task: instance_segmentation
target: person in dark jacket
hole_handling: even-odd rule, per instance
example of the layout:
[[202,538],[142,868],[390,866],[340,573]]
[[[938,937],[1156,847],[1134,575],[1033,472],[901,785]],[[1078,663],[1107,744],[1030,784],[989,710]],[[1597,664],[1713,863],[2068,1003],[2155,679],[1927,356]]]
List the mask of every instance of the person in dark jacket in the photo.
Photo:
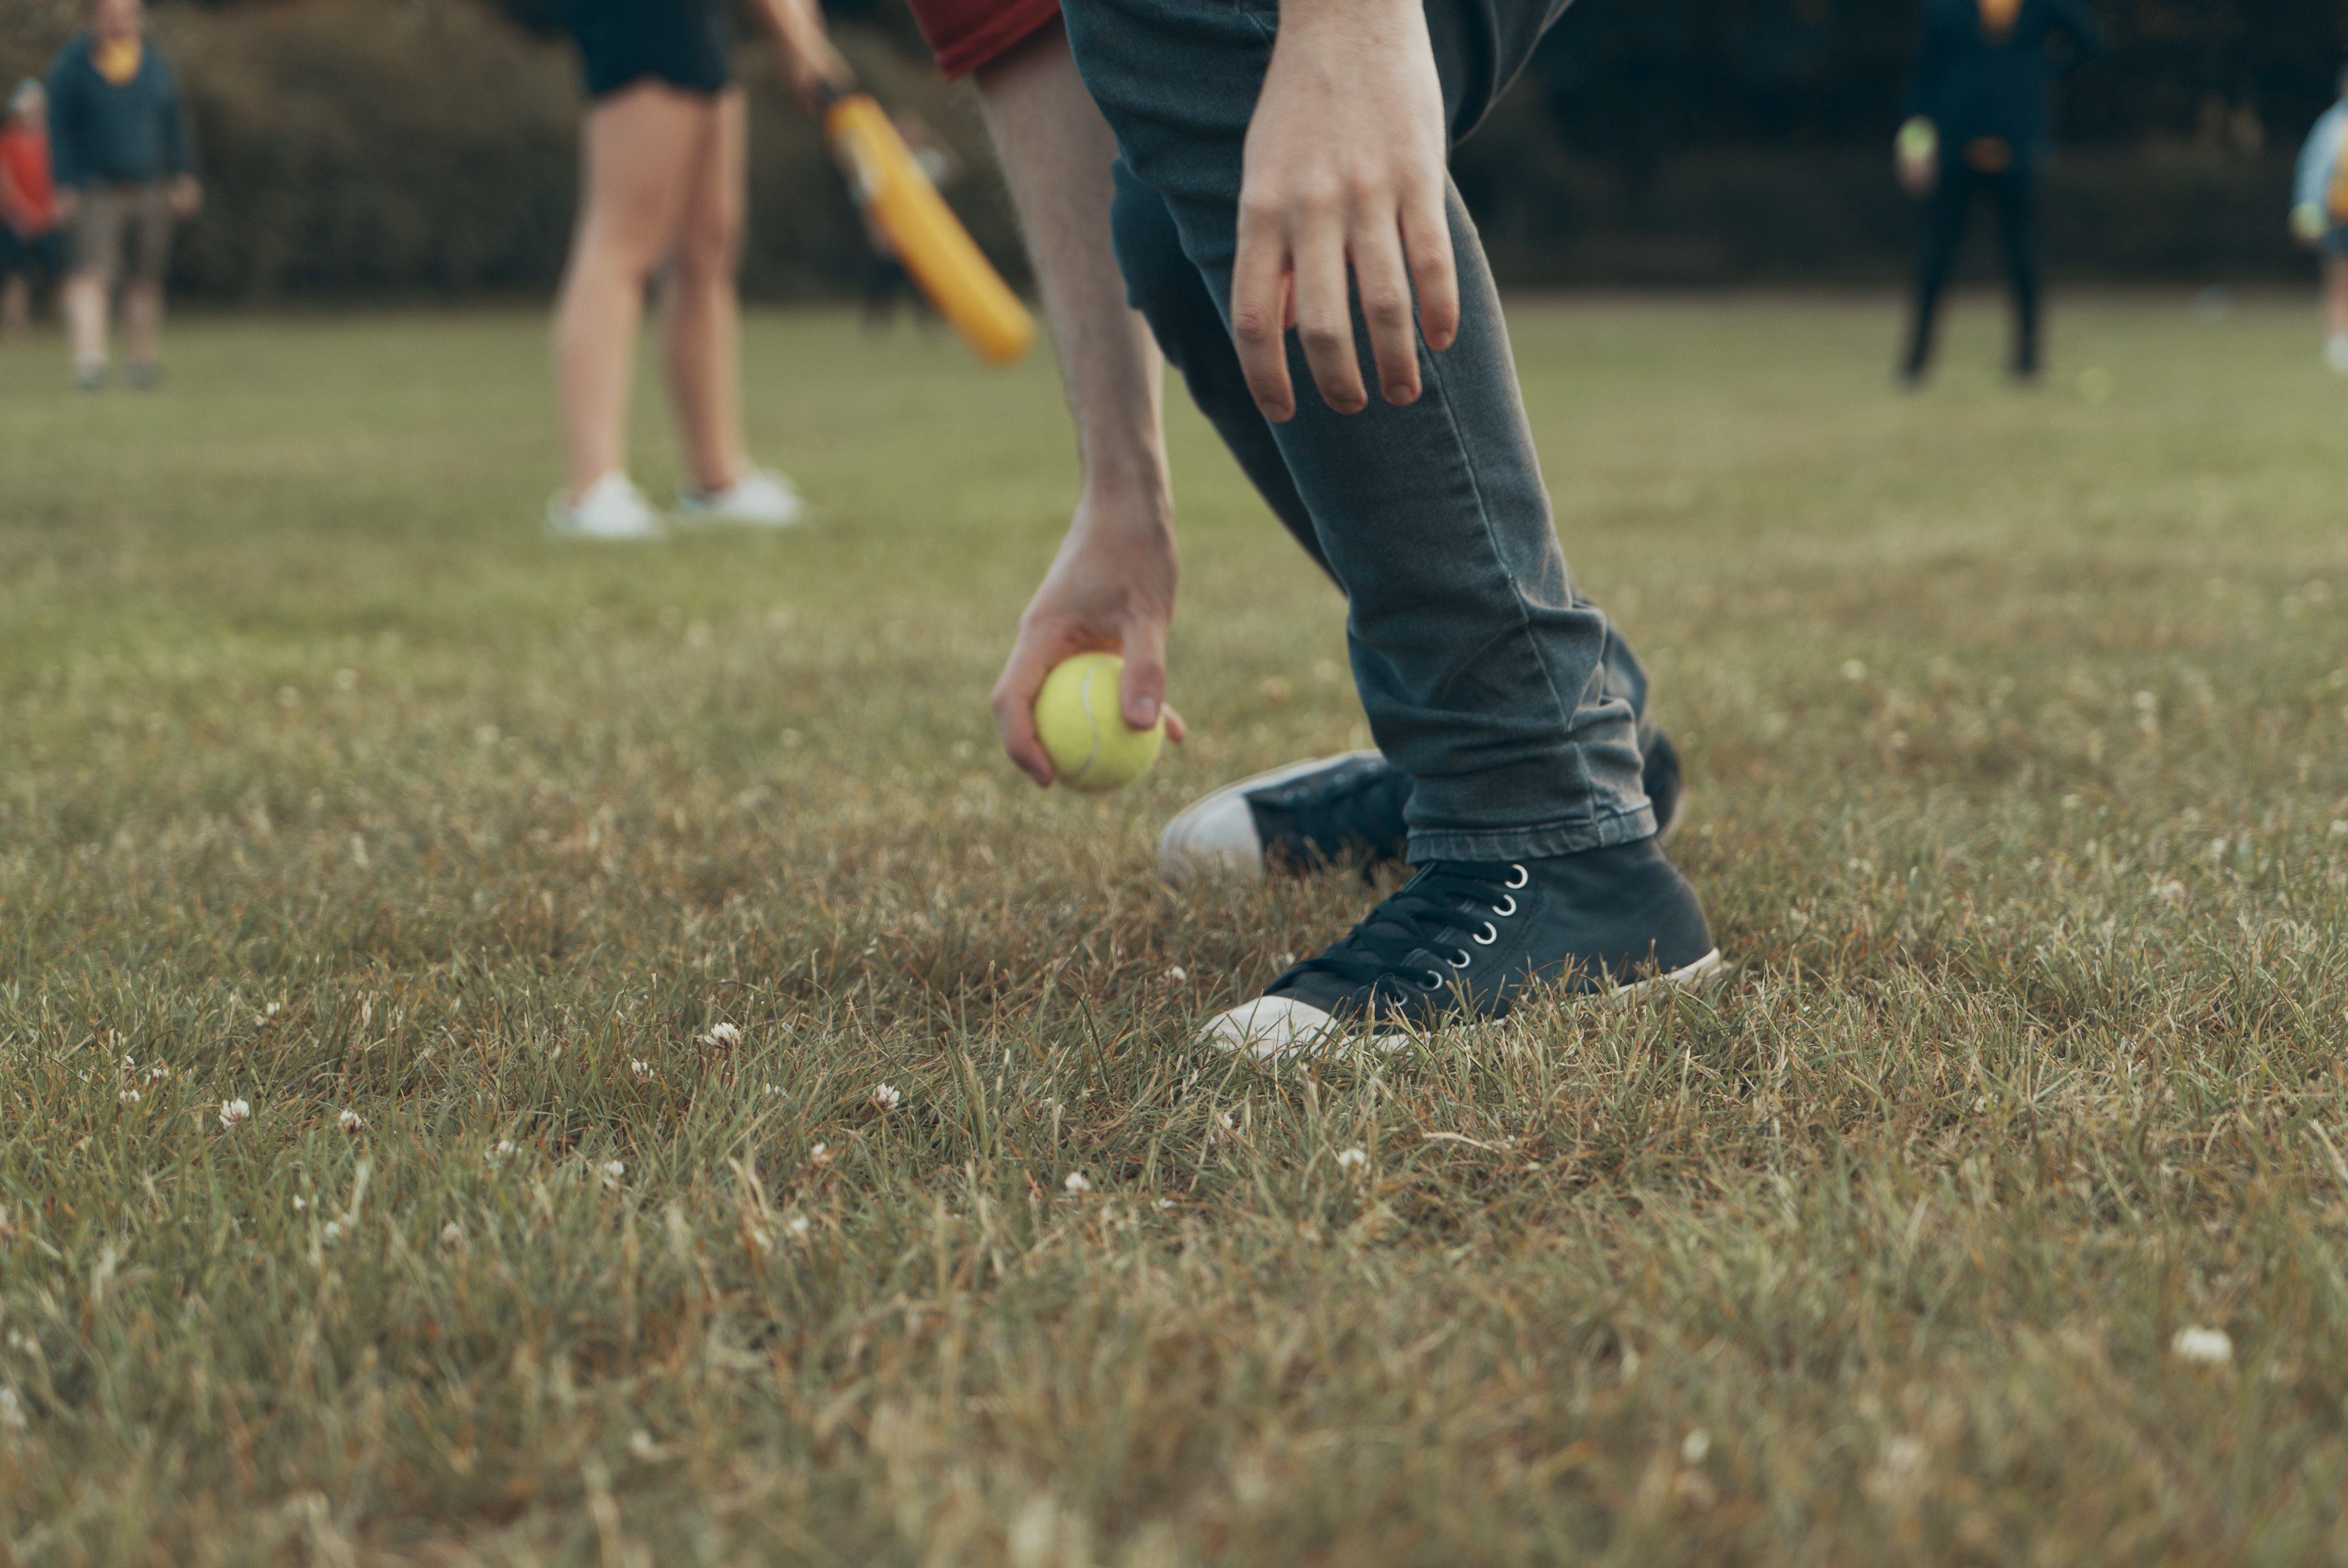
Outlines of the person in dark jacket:
[[1911,384],[1921,381],[1930,360],[1940,299],[1970,205],[1984,195],[1997,209],[2016,319],[2011,369],[2019,379],[2035,378],[2041,365],[2036,181],[2052,138],[2052,89],[2059,68],[2053,46],[2064,45],[2072,66],[2099,48],[2100,34],[2085,0],[1927,0],[1909,120],[1900,129],[1898,161],[1903,185],[1927,202],[1923,247],[1916,276],[1914,313],[1901,374]]
[[172,225],[198,210],[201,193],[194,171],[193,144],[174,76],[145,36],[142,0],[88,0],[88,31],[65,46],[51,67],[48,78],[51,147],[60,215],[74,234],[75,270],[65,290],[77,383],[94,391],[107,377],[109,295],[118,283],[123,294],[126,373],[134,386],[149,386],[156,381],[164,283]]

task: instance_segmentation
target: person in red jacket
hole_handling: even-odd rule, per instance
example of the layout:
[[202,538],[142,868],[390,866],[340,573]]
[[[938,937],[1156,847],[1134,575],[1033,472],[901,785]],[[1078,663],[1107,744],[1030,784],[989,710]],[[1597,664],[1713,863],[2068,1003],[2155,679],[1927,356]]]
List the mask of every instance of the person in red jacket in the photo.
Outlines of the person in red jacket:
[[19,84],[9,98],[5,124],[0,127],[0,342],[21,338],[28,324],[31,273],[37,267],[54,286],[67,270],[64,239],[60,231],[46,122],[46,93],[39,81],[28,79]]

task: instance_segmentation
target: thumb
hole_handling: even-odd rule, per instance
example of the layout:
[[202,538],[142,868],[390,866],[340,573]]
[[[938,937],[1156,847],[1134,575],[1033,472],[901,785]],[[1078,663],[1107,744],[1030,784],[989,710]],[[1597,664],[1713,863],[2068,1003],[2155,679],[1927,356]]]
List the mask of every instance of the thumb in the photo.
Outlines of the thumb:
[[1136,729],[1149,729],[1158,723],[1163,711],[1166,674],[1163,627],[1137,621],[1124,628],[1124,662],[1120,688],[1120,710],[1128,724]]

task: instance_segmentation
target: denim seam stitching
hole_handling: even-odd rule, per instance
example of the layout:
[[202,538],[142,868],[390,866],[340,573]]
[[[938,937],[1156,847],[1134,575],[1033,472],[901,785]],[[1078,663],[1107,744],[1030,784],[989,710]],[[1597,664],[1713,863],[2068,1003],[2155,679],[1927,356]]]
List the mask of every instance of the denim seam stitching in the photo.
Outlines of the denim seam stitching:
[[[1509,588],[1519,619],[1519,635],[1525,638],[1548,690],[1562,732],[1570,733],[1572,713],[1565,707],[1555,677],[1531,633],[1529,618],[1524,610],[1522,589],[1498,545],[1478,470],[1459,425],[1439,360],[1430,348],[1424,354],[1430,379],[1435,383],[1444,415],[1458,450],[1476,500],[1479,523],[1486,536],[1487,545]],[[1595,793],[1580,745],[1570,745],[1584,801],[1591,799]],[[1447,190],[1447,236],[1450,232],[1448,196]],[[1424,343],[1423,333],[1415,333],[1420,343]],[[1546,500],[1546,482],[1541,487]]]

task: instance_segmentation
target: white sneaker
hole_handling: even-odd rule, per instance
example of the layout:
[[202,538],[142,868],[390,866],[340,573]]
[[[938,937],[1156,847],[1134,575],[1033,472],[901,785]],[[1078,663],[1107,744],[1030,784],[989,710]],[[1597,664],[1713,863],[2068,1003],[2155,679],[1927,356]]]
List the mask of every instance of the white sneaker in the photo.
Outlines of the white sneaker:
[[623,472],[613,470],[594,483],[574,505],[567,505],[559,491],[549,502],[545,526],[551,538],[611,541],[649,540],[663,538],[666,529],[658,513]]
[[2348,374],[2348,334],[2331,336],[2327,342],[2324,357],[2328,367],[2336,374]]
[[805,503],[788,477],[764,467],[751,466],[726,490],[711,493],[687,492],[679,498],[678,510],[684,517],[695,521],[772,528],[790,528],[804,520]]

